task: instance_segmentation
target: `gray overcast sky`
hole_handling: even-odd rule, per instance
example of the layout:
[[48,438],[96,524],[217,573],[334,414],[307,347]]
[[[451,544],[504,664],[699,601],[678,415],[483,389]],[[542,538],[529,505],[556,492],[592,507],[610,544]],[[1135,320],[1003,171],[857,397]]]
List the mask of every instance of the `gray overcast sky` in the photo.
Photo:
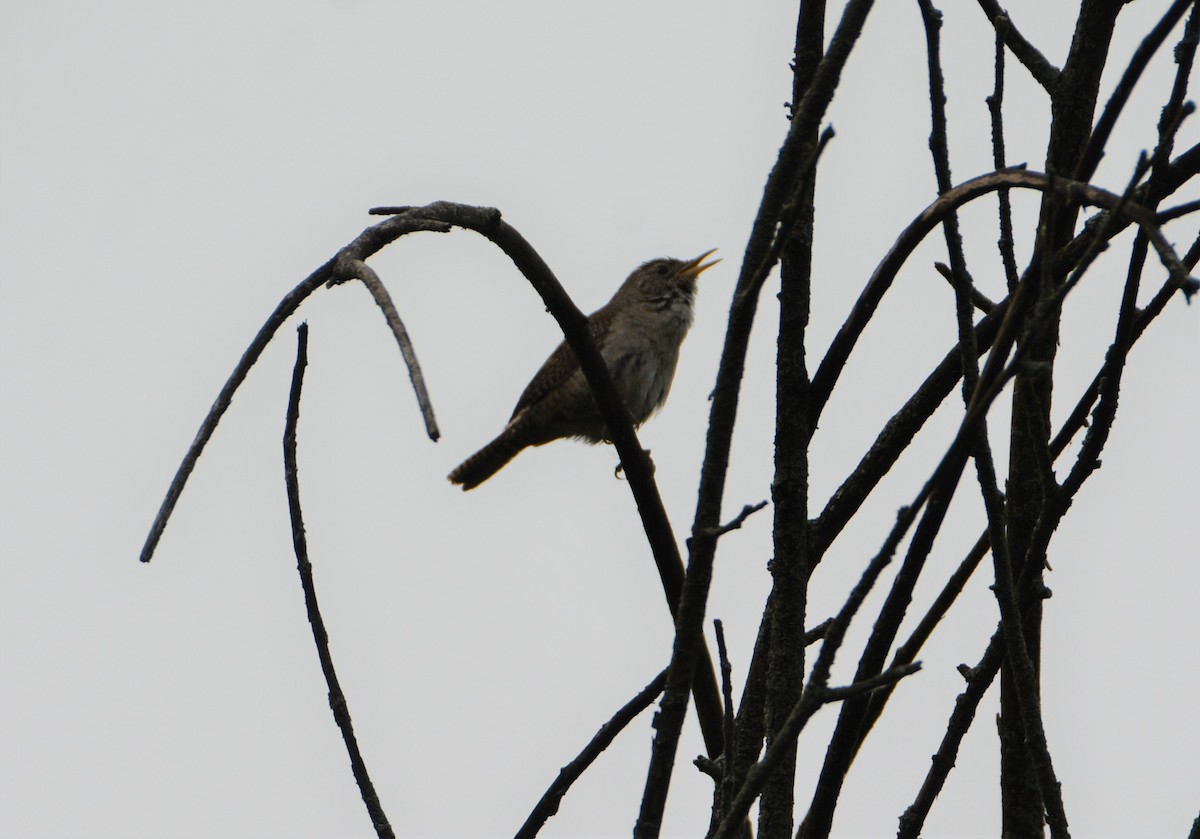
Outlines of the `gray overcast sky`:
[[[585,311],[597,307],[641,260],[720,248],[726,262],[703,276],[697,313],[668,408],[642,430],[679,537],[690,527],[711,389],[737,266],[766,175],[785,132],[794,3],[385,3],[365,0],[183,3],[8,3],[0,39],[0,388],[0,835],[18,837],[371,836],[328,708],[291,556],[279,444],[298,321],[310,322],[310,363],[300,428],[301,488],[318,588],[361,745],[393,824],[404,835],[510,836],[562,764],[668,660],[672,627],[613,451],[561,443],[524,454],[483,488],[463,496],[443,476],[499,430],[526,381],[558,339],[555,325],[505,257],[472,233],[409,236],[374,259],[415,339],[444,435],[436,446],[425,439],[404,370],[378,311],[357,285],[317,293],[262,356],[204,456],[149,568],[136,557],[169,480],[212,400],[258,326],[285,292],[371,222],[368,206],[447,199],[496,206],[539,250]],[[1176,300],[1134,353],[1110,450],[1053,543],[1045,635],[1046,725],[1073,828],[1079,836],[1183,836],[1196,813],[1197,571],[1197,311]],[[812,334],[814,362],[896,233],[932,199],[923,39],[916,4],[884,2],[873,12],[828,119],[838,132],[822,163]],[[944,255],[932,236],[881,310],[824,419],[813,456],[813,502],[822,504],[883,421],[953,342],[952,296],[928,265]],[[916,790],[961,683],[954,665],[975,662],[997,619],[982,571],[856,764],[834,826],[840,836],[888,835]],[[943,3],[954,175],[960,181],[991,168],[984,99],[991,86],[991,33],[975,4]],[[957,414],[946,410],[821,565],[809,603],[813,623],[832,612],[944,445]],[[644,714],[567,798],[545,835],[627,835],[635,818],[652,734]],[[774,285],[763,294],[726,495],[728,512],[770,496]],[[709,614],[725,621],[740,685],[768,582],[770,512],[723,540]],[[925,835],[997,834],[995,697],[984,705]],[[1119,257],[1072,295],[1062,337],[1060,419],[1102,358],[1119,289]],[[1119,191],[1151,133],[1172,69],[1169,47],[1153,63],[1095,180]],[[1009,159],[1037,167],[1043,158],[1045,98],[1010,61]],[[966,486],[934,555],[916,614],[980,529],[979,506]],[[707,826],[709,785],[684,759],[673,782],[666,833],[696,836]],[[1056,64],[1069,45],[1072,5],[1011,1],[1011,13]],[[977,279],[993,297],[1002,288],[988,203],[964,215]],[[807,801],[834,712],[823,712],[803,738],[798,800]],[[1166,3],[1140,0],[1125,13],[1115,55],[1125,57]],[[845,679],[870,619],[852,633],[838,677]],[[702,751],[693,720],[680,754]],[[1032,201],[1019,197],[1019,223],[1028,231]],[[1168,230],[1185,247],[1194,221]],[[1197,142],[1194,117],[1178,148]]]

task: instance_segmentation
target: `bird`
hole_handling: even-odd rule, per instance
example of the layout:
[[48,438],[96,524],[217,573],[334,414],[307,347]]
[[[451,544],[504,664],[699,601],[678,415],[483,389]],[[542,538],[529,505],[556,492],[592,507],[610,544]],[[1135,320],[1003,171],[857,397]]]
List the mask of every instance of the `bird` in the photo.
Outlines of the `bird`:
[[[681,345],[693,322],[697,276],[721,260],[704,261],[716,251],[712,249],[691,260],[664,258],[650,260],[637,267],[620,286],[609,302],[588,317],[588,328],[610,372],[617,393],[628,408],[637,427],[664,405],[675,374]],[[504,430],[492,441],[464,461],[448,475],[449,481],[469,491],[490,478],[525,448],[565,438],[577,438],[593,444],[609,440],[608,431],[574,352],[564,340],[543,364],[522,393]]]

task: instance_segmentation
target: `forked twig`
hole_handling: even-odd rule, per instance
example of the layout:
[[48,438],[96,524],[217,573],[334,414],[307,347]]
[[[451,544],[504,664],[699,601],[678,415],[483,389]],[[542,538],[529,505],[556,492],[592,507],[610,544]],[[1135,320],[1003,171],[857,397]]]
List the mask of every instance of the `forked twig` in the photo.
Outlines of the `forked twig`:
[[[348,253],[353,244],[321,266],[283,298],[254,337],[220,391],[176,472],[153,523],[140,555],[141,562],[145,563],[151,560],[172,513],[199,458],[249,372],[278,330],[309,296],[324,285],[335,279],[334,265]],[[410,232],[422,231],[445,232],[451,228],[446,224],[419,219],[406,219],[404,229],[396,232],[394,237]],[[378,250],[385,242],[368,252],[354,251],[355,256],[361,260]]]

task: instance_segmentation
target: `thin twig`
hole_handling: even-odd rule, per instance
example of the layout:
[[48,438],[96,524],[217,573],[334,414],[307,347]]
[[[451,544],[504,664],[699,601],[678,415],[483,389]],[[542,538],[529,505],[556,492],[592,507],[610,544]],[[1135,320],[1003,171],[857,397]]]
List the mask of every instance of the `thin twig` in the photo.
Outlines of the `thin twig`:
[[[733,749],[735,737],[735,715],[733,699],[732,676],[732,668],[728,655],[722,620],[714,619],[714,629],[717,641],[720,666],[722,692],[724,707],[724,746],[723,755],[729,756],[733,754]],[[721,787],[718,782],[714,792],[714,798],[718,798]],[[714,812],[719,810],[719,801],[714,800]]]
[[935,799],[941,791],[952,768],[963,738],[973,722],[978,705],[999,671],[1004,655],[1003,634],[998,630],[991,640],[979,664],[969,670],[968,686],[958,697],[939,748],[932,758],[932,764],[914,801],[900,817],[897,839],[917,839]]
[[828,618],[805,632],[804,641],[806,646],[810,646],[825,638],[833,622],[833,618]]
[[[145,563],[151,560],[172,513],[197,462],[240,386],[276,332],[310,295],[333,278],[333,268],[340,254],[317,269],[283,298],[252,340],[219,393],[176,472],[153,523],[140,555],[140,560]],[[449,230],[449,225],[418,219],[406,219],[403,229],[395,231],[393,238],[408,232],[424,231],[443,232]],[[370,254],[359,252],[360,259]],[[383,241],[375,250],[387,243]]]
[[1037,82],[1050,93],[1057,87],[1061,71],[1050,62],[1028,41],[1023,37],[1009,16],[995,0],[978,0],[981,9],[985,12],[997,33],[1019,61],[1023,64]]
[[1173,207],[1167,210],[1157,212],[1155,215],[1155,222],[1161,226],[1168,222],[1188,215],[1200,209],[1200,199],[1196,199]]
[[561,801],[571,786],[613,741],[619,733],[643,711],[652,704],[661,692],[666,680],[667,671],[664,669],[641,691],[604,723],[578,756],[560,770],[559,774],[535,806],[529,816],[515,835],[516,839],[532,839],[550,817],[556,814]]
[[333,283],[353,277],[359,279],[369,291],[383,314],[403,356],[430,440],[437,441],[440,435],[431,402],[413,344],[389,294],[375,271],[361,259],[344,256],[335,263]]
[[[1003,35],[997,31],[995,43],[994,76],[993,92],[986,100],[990,117],[994,167],[999,171],[1007,167],[1004,133],[1003,109],[1005,70]],[[1011,203],[1008,189],[998,190],[998,212],[1000,235],[997,243],[1005,272],[1007,287],[1010,292],[1015,288],[1019,280],[1015,257]]]
[[731,521],[716,528],[704,531],[704,535],[716,538],[736,529],[740,529],[745,520],[751,515],[765,508],[769,503],[766,499],[756,504],[750,505],[745,505],[740,513]]
[[[920,214],[901,234],[876,268],[851,312],[831,343],[812,380],[812,406],[819,417],[850,354],[896,275],[914,249],[946,215],[961,206],[986,194],[1007,187],[1050,192],[1071,203],[1095,205],[1112,210],[1121,203],[1119,196],[1093,186],[1024,169],[1010,169],[974,178],[943,194]],[[1135,203],[1127,203],[1118,214],[1145,228],[1160,259],[1183,288],[1187,283],[1188,275],[1154,221],[1152,213]]]
[[[974,307],[984,314],[993,312],[997,304],[985,295],[972,283],[968,290],[971,303]],[[950,266],[942,262],[934,262],[935,269],[953,288],[955,283],[954,275]]]
[[296,435],[304,373],[307,363],[307,323],[302,323],[297,330],[298,345],[287,410],[283,444],[286,485],[294,548],[309,621],[328,692],[329,703],[349,756],[354,777],[376,833],[382,839],[393,839],[395,835],[383,810],[356,740],[347,703],[337,677],[329,647],[327,632],[319,609],[311,565],[308,556],[305,532],[299,496],[296,450]]
[[902,678],[917,672],[921,669],[921,662],[913,662],[905,664],[893,666],[875,676],[860,680],[845,686],[834,688],[825,688],[822,692],[823,699],[827,702],[843,701],[870,693],[885,687],[891,687]]
[[1103,155],[1105,147],[1118,118],[1147,65],[1189,6],[1193,6],[1196,0],[1175,0],[1157,24],[1139,44],[1108,101],[1088,140],[1087,146],[1072,176],[1074,180],[1085,181],[1090,180]]

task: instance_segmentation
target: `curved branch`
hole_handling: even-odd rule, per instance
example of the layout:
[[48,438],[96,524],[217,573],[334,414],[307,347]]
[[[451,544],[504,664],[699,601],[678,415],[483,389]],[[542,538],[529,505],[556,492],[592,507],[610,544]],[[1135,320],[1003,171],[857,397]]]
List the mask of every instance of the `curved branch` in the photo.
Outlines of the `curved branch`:
[[[562,329],[565,339],[578,359],[620,457],[625,476],[636,503],[672,614],[677,616],[684,583],[683,562],[646,455],[638,440],[628,409],[616,393],[608,369],[588,329],[586,316],[577,308],[546,263],[522,235],[501,218],[499,210],[442,202],[420,207],[372,208],[371,214],[395,214],[387,221],[365,231],[359,239],[369,241],[389,236],[389,225],[414,218],[445,223],[477,232],[498,246],[532,285]],[[702,640],[697,650],[698,666],[689,681],[697,702],[697,709],[706,748],[712,758],[722,753],[722,707],[710,653]]]
[[360,280],[372,295],[394,336],[404,359],[430,439],[436,442],[441,436],[413,344],[389,294],[375,271],[362,260],[341,256],[334,265],[335,278],[329,283],[339,282],[353,278]]
[[[334,267],[341,253],[321,266],[284,297],[254,337],[217,396],[180,465],[170,485],[154,521],[140,555],[140,561],[144,563],[150,561],[182,492],[199,458],[240,386],[277,331],[310,295],[334,278]],[[419,219],[410,219],[404,232],[428,231],[443,232],[448,229],[445,225],[431,224]]]
[[[218,396],[170,486],[141,554],[142,562],[149,561],[196,462],[236,392],[276,331],[305,299],[324,284],[337,284],[354,271],[363,261],[404,234],[420,231],[446,232],[453,225],[478,232],[500,247],[532,284],[563,329],[566,340],[576,354],[617,449],[646,532],[673,615],[677,611],[683,585],[683,563],[652,474],[651,467],[633,429],[628,410],[617,395],[606,366],[588,331],[586,317],[574,304],[543,260],[517,231],[501,219],[499,210],[437,201],[425,207],[376,208],[370,212],[391,217],[367,229],[288,294],[258,332]],[[698,653],[704,664],[696,670],[695,683],[698,714],[707,747],[713,756],[720,754],[722,709],[714,669],[706,646],[701,643]]]
[[812,380],[813,423],[818,419],[851,352],[900,269],[925,236],[959,207],[989,193],[1005,188],[1020,188],[1055,192],[1064,198],[1077,204],[1098,206],[1110,210],[1120,209],[1118,216],[1140,225],[1145,230],[1161,260],[1181,289],[1188,293],[1193,285],[1187,271],[1163,236],[1151,212],[1137,204],[1126,201],[1122,207],[1120,196],[1094,186],[1025,169],[1009,169],[974,178],[943,194],[923,211],[900,235],[873,273],[850,314],[831,343]]
[[329,645],[329,639],[319,607],[308,551],[299,493],[296,436],[304,374],[307,363],[307,323],[302,323],[297,331],[297,351],[287,407],[283,445],[285,479],[294,549],[309,622],[321,667],[328,689],[328,700],[336,723],[342,736],[360,794],[379,839],[394,839],[395,834],[384,811],[358,745],[345,696],[336,673]]

